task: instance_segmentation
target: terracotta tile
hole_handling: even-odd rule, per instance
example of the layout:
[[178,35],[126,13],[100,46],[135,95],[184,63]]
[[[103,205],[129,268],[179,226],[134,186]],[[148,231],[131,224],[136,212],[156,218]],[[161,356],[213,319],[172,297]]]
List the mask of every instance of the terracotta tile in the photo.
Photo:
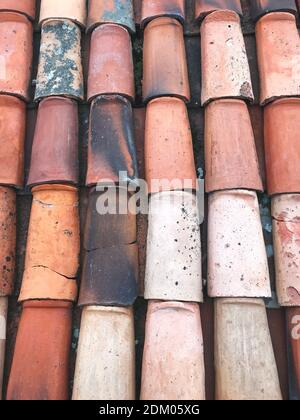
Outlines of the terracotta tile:
[[40,100],[49,96],[65,96],[71,98],[83,100],[84,96],[83,76],[81,58],[81,32],[79,27],[71,21],[67,20],[49,20],[43,24],[42,29],[40,54],[36,88],[35,95],[35,100]]
[[68,368],[71,339],[72,313],[72,303],[48,301],[39,302],[28,302],[24,303],[23,312],[20,321],[7,393],[7,400],[68,400]]
[[51,183],[63,183],[78,184],[78,178],[78,107],[76,102],[69,99],[58,97],[50,97],[42,101],[39,106],[38,114],[32,151],[31,158],[30,172],[28,182],[29,186]]
[[203,340],[199,306],[197,304],[174,302],[153,302],[149,302],[146,325],[146,331],[143,361],[141,395],[141,400],[205,400],[205,376],[203,352]]
[[261,89],[261,104],[263,105],[277,98],[300,95],[300,40],[295,18],[292,14],[276,12],[268,14],[260,19],[256,26],[257,49]]
[[0,168],[0,184],[22,188],[24,179],[24,148],[26,116],[26,104],[19,99],[11,96],[1,95],[0,98],[0,135],[1,139],[0,146],[0,159],[1,163]]
[[24,14],[30,19],[33,20],[35,19],[36,7],[36,0],[0,0],[0,12],[9,11]]
[[7,297],[0,297],[0,401],[2,398],[2,389],[3,379],[4,367],[5,357],[6,337],[6,331],[7,317],[8,301]]
[[243,190],[228,190],[230,191],[217,192],[210,195],[209,200],[208,239],[208,293],[210,297],[271,297],[271,290],[267,258],[261,222],[257,196],[255,192]]
[[293,195],[287,194],[285,195],[279,195],[273,198],[272,203],[273,229],[274,250],[275,254],[276,278],[277,294],[279,302],[282,306],[300,306],[300,275],[299,271],[300,261],[300,194]]
[[125,29],[118,25],[107,24],[99,27],[93,31],[91,38],[91,43],[89,67],[88,88],[88,99],[90,100],[99,95],[112,94],[122,95],[133,101],[135,96],[133,58],[132,57],[132,46],[130,36]]
[[147,258],[145,282],[145,299],[174,300],[178,301],[199,302],[203,301],[202,288],[200,224],[199,214],[195,196],[191,193],[178,191],[176,192],[165,192],[152,195],[150,199],[147,250]]
[[251,14],[252,18],[256,21],[264,15],[271,12],[279,12],[279,11],[292,13],[297,14],[297,8],[294,0],[251,0],[250,3]]
[[196,19],[202,19],[208,14],[218,10],[228,10],[233,11],[242,16],[243,14],[242,8],[240,0],[195,0],[195,15]]
[[86,4],[87,2],[84,0],[63,0],[65,1],[57,0],[41,0],[41,6],[39,19],[39,23],[42,24],[47,20],[52,19],[58,19],[71,20],[79,25],[84,28],[86,24],[86,19],[87,15]]
[[259,299],[216,299],[215,304],[215,356],[216,378],[216,400],[278,400],[282,399],[276,363],[271,340],[265,306],[263,301]]
[[146,117],[145,138],[145,166],[149,192],[153,193],[166,190],[170,190],[183,189],[185,185],[191,189],[196,189],[197,184],[195,163],[194,158],[192,137],[187,109],[185,104],[182,100],[175,98],[169,98],[165,97],[156,99],[150,102],[147,107]]
[[148,101],[154,98],[162,96],[176,96],[186,101],[190,101],[190,93],[186,55],[182,25],[175,19],[167,18],[157,18],[148,24],[145,30],[144,37],[144,56],[143,93],[144,101]]
[[246,105],[243,101],[237,100],[224,99],[212,102],[205,108],[205,118],[206,188],[207,192],[230,189],[236,189],[241,188],[262,191],[263,189],[261,180],[254,136],[249,113]]
[[128,306],[134,303],[138,294],[138,249],[136,244],[130,245],[117,245],[106,248],[102,248],[85,253],[83,265],[79,301],[79,306],[90,306],[94,305],[113,306]]
[[86,182],[87,186],[92,186],[101,182],[107,184],[109,179],[112,182],[118,183],[120,179],[125,182],[137,182],[138,178],[137,157],[134,137],[132,107],[130,103],[127,99],[120,96],[99,96],[91,103],[90,118],[88,156],[88,168]]
[[73,396],[73,400],[135,400],[135,347],[133,311],[129,308],[107,308],[99,306],[89,307],[83,309],[74,381]]
[[135,33],[135,24],[134,19],[133,4],[132,0],[89,0],[88,27],[88,31],[94,30],[96,26],[103,24],[110,23],[121,25],[131,32]]
[[[110,187],[104,193],[93,188],[89,193],[88,207],[87,214],[85,218],[85,225],[84,246],[85,250],[90,251],[102,248],[106,248],[117,245],[129,245],[135,243],[137,238],[136,215],[126,211],[128,208],[128,202],[131,198],[126,188],[118,187]],[[101,206],[108,202],[112,204],[114,215],[110,212],[103,214],[99,211]]]
[[183,24],[185,20],[185,4],[184,0],[143,0],[142,5],[142,21],[141,23],[143,27],[148,23],[154,19],[161,17],[170,17],[178,20]]
[[292,352],[292,360],[296,378],[297,388],[300,395],[300,326],[299,328],[300,322],[300,308],[288,308],[287,311],[287,316],[288,334],[291,346]]
[[16,194],[14,190],[2,187],[0,187],[0,268],[1,266],[0,275],[0,297],[12,295],[13,285],[15,270],[16,236]]
[[28,91],[31,74],[32,50],[32,42],[33,30],[31,22],[24,16],[18,13],[2,12],[0,15],[0,37],[1,41],[0,46],[0,93],[13,95],[25,100],[29,100],[29,91]]
[[33,197],[27,243],[25,268],[19,301],[34,299],[75,300],[77,295],[76,277],[79,266],[79,257],[80,245],[79,230],[78,197],[77,189],[71,186],[55,185],[44,185],[32,189]]
[[268,191],[270,195],[285,193],[300,193],[300,145],[298,139],[300,128],[300,99],[293,98],[291,99],[284,99],[276,101],[265,107],[264,115],[265,125],[265,138],[266,160],[268,187]]
[[202,106],[211,100],[229,97],[234,98],[242,98],[250,101],[254,100],[249,66],[245,48],[245,44],[241,28],[239,16],[235,12],[227,11],[216,11],[207,16],[204,20],[201,26],[202,69]]

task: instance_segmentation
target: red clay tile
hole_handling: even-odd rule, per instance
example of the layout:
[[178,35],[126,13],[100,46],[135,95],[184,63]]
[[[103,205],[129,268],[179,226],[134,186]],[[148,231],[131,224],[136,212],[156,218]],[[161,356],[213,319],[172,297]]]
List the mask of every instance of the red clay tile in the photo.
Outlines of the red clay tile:
[[298,391],[300,394],[300,308],[291,308],[287,310],[287,315],[288,329],[289,339],[291,344],[292,354],[292,360],[296,377]]
[[260,19],[256,26],[257,51],[261,89],[261,104],[264,105],[269,102],[280,97],[300,96],[300,39],[296,24],[295,16],[289,13],[282,13],[278,12],[268,14]]
[[42,24],[47,20],[54,19],[58,19],[71,20],[79,25],[84,28],[86,24],[86,17],[87,13],[86,6],[86,0],[63,0],[65,1],[57,0],[41,0],[41,6],[39,19],[39,23]]
[[187,109],[185,104],[181,99],[166,97],[156,99],[150,102],[147,107],[146,117],[145,138],[145,166],[149,192],[153,193],[166,190],[173,190],[186,188],[195,189],[197,184],[192,137]]
[[132,0],[89,0],[88,27],[88,31],[91,31],[95,29],[95,27],[102,24],[111,23],[117,24],[124,27],[128,30],[133,33],[135,32],[135,27],[133,7]]
[[88,99],[90,100],[99,95],[112,94],[122,95],[131,100],[135,98],[134,75],[131,40],[127,30],[118,25],[110,24],[105,24],[95,29],[92,34],[91,39],[88,85]]
[[138,295],[138,249],[136,244],[130,245],[118,245],[105,248],[101,248],[85,253],[83,265],[80,291],[79,302],[79,306],[91,306],[95,305],[106,306],[129,306],[134,303]]
[[32,23],[23,15],[17,13],[3,12],[0,15],[0,74],[0,93],[13,95],[25,100],[29,100],[29,85],[31,74],[32,50],[32,40],[33,32]]
[[243,15],[242,7],[241,5],[241,1],[239,0],[195,0],[195,15],[196,19],[202,19],[208,14],[213,12],[217,10],[230,10],[235,12],[241,16]]
[[69,364],[69,356],[71,341],[72,315],[72,303],[49,301],[39,302],[28,302],[24,303],[22,316],[19,326],[10,376],[7,393],[7,400],[68,400]]
[[[137,238],[136,215],[126,211],[128,207],[128,203],[130,196],[126,188],[118,187],[110,187],[104,193],[93,188],[89,193],[88,206],[87,212],[85,220],[84,249],[88,251],[119,245],[129,245],[135,243]],[[101,214],[97,208],[105,204],[105,199],[112,203],[114,213]]]
[[202,289],[200,221],[196,199],[194,195],[188,192],[177,191],[153,194],[150,199],[146,270],[145,281],[145,298],[155,300],[170,300],[194,302],[199,302],[203,301]]
[[206,107],[205,114],[205,134],[206,192],[211,192],[221,190],[242,188],[261,191],[263,190],[260,174],[255,142],[249,113],[246,105],[243,101],[237,100],[224,99],[212,102]]
[[216,379],[216,400],[281,400],[282,398],[278,374],[267,318],[265,304],[261,299],[216,299],[215,304],[215,357]]
[[300,193],[300,144],[298,138],[300,131],[300,99],[293,98],[291,99],[284,99],[276,101],[265,107],[264,115],[265,135],[265,148],[268,188],[269,195],[284,193]]
[[143,28],[145,25],[154,19],[161,17],[168,17],[173,18],[178,20],[183,24],[185,20],[185,0],[142,0],[142,11],[141,24]]
[[197,304],[174,302],[161,302],[153,301],[149,303],[146,324],[146,332],[143,359],[141,394],[141,400],[205,400],[205,373],[203,351],[203,340],[199,306]]
[[40,54],[35,95],[37,101],[49,96],[64,96],[75,99],[84,100],[84,95],[83,78],[81,58],[81,32],[79,27],[73,22],[69,20],[56,20],[52,19],[44,23],[42,27]]
[[6,297],[0,297],[0,400],[2,400],[2,389],[3,379],[4,367],[5,357],[6,337],[6,332],[7,316],[8,302],[8,298]]
[[281,306],[300,306],[300,275],[299,271],[300,263],[300,194],[286,194],[275,196],[272,200],[273,232],[273,237],[275,257],[276,277],[276,284],[278,300]]
[[1,140],[0,145],[0,159],[1,163],[0,168],[0,184],[22,188],[24,179],[24,145],[25,135],[26,113],[26,104],[20,99],[5,95],[0,95],[0,136]]
[[30,19],[33,20],[35,19],[36,7],[36,0],[0,0],[0,12],[9,11],[24,14]]
[[176,96],[186,101],[190,101],[190,91],[186,55],[182,25],[176,19],[168,18],[157,18],[148,24],[145,30],[144,37],[144,58],[143,93],[144,101],[148,101],[157,97],[166,96]]
[[78,184],[78,107],[76,102],[69,99],[58,97],[51,97],[43,100],[40,104],[39,107],[31,158],[30,172],[28,182],[29,186],[51,183],[65,183]]
[[137,159],[134,136],[132,108],[130,102],[124,97],[116,96],[100,96],[93,100],[90,111],[89,143],[88,146],[88,167],[86,181],[87,186],[92,186],[101,182],[105,183],[107,179],[113,182],[118,183],[120,179],[125,182],[136,181],[138,177]]
[[133,312],[131,308],[107,308],[99,306],[84,308],[82,313],[80,333],[77,356],[72,400],[110,400],[121,400],[123,401],[135,399],[135,353],[134,320]]
[[76,299],[77,293],[76,277],[79,265],[80,240],[79,235],[78,194],[77,189],[71,186],[55,185],[44,185],[32,189],[33,197],[27,243],[25,268],[19,301],[34,299],[47,299],[72,301]]
[[271,290],[267,258],[260,216],[257,194],[251,191],[241,190],[230,190],[213,193],[209,196],[208,241],[208,293],[210,297],[271,297]]
[[12,295],[13,285],[15,270],[16,226],[16,194],[14,190],[2,187],[0,187],[0,268],[0,297]]
[[201,26],[202,67],[202,106],[215,99],[226,98],[240,98],[252,101],[254,100],[249,65],[239,17],[235,12],[225,10],[213,12],[205,18]]
[[248,3],[250,3],[250,7],[252,18],[256,21],[264,15],[271,12],[288,12],[296,14],[297,12],[297,8],[294,0],[252,0]]

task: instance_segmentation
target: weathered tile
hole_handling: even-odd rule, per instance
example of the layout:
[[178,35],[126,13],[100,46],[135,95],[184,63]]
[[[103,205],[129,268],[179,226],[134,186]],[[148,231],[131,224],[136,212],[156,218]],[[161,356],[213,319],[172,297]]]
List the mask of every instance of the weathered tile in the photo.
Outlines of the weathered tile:
[[244,14],[243,13],[240,0],[195,0],[195,18],[198,19],[202,19],[208,14],[213,12],[217,10],[230,10],[235,12],[242,16]]
[[210,297],[271,297],[271,292],[268,265],[257,196],[255,192],[243,190],[229,190],[211,194],[209,198],[208,241],[208,293]]
[[205,373],[203,353],[203,341],[199,305],[190,303],[170,302],[150,302],[148,307],[142,374],[141,400],[205,400]]
[[39,106],[31,157],[30,171],[28,181],[28,186],[33,186],[51,183],[63,183],[78,184],[78,107],[76,102],[67,98],[55,97],[52,97],[42,100]]
[[251,14],[254,21],[258,20],[264,15],[271,12],[277,12],[281,11],[286,12],[297,14],[297,9],[296,5],[295,0],[252,0],[248,3],[250,3]]
[[277,368],[270,335],[264,302],[259,299],[216,299],[215,304],[215,356],[216,378],[216,400],[281,400],[282,396],[279,381]]
[[8,11],[20,13],[26,15],[30,20],[34,20],[35,19],[36,7],[36,0],[0,0],[0,12],[6,12]]
[[261,191],[263,190],[260,174],[255,142],[249,113],[246,105],[243,101],[237,100],[224,99],[215,101],[211,103],[206,107],[205,114],[205,126],[206,180],[206,192],[211,192],[220,190],[237,189],[247,189]]
[[72,310],[72,303],[49,301],[39,302],[28,302],[24,303],[22,316],[19,326],[7,393],[7,400],[68,400],[69,355],[71,340]]
[[88,31],[91,31],[95,29],[95,27],[102,24],[111,23],[117,24],[124,27],[128,30],[133,33],[135,32],[135,26],[132,0],[90,0],[89,4],[88,23]]
[[86,7],[87,3],[86,0],[41,0],[41,6],[40,11],[39,22],[41,25],[46,21],[50,19],[57,19],[70,20],[74,22],[84,28],[86,24],[86,18],[87,12]]
[[112,308],[97,306],[90,306],[83,309],[74,381],[73,396],[73,400],[121,400],[123,401],[135,399],[135,348],[134,325],[133,311],[129,308]]
[[142,27],[145,27],[150,21],[159,17],[168,17],[173,18],[178,20],[183,24],[185,20],[185,4],[184,0],[162,0],[158,1],[154,0],[144,0],[142,3],[142,14],[141,21]]
[[300,396],[300,308],[298,307],[296,308],[291,308],[287,309],[287,322],[288,336],[291,347],[292,359],[293,366],[295,374],[296,382],[296,387]]

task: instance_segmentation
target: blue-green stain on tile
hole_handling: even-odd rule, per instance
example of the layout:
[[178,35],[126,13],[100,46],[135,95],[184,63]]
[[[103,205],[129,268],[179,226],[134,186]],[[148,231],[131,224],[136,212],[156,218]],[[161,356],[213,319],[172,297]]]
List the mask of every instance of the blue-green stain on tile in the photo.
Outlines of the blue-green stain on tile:
[[116,23],[122,25],[131,29],[131,31],[135,32],[135,27],[133,7],[132,0],[114,0],[114,10],[112,11],[108,10],[104,12],[103,17],[103,21],[111,22]]

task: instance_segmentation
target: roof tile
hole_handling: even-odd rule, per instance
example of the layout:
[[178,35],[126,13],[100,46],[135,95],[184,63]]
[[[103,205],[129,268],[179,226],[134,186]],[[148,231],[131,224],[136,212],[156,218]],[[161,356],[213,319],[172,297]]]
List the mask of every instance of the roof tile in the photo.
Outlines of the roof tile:
[[183,24],[185,20],[185,4],[184,0],[142,0],[142,19],[141,23],[143,27],[152,20],[159,17],[170,17],[178,20]]
[[135,23],[134,18],[133,5],[132,0],[89,0],[88,25],[88,31],[94,30],[96,26],[107,23],[112,23],[120,25],[124,27],[128,30],[133,33],[135,32]]
[[242,8],[240,0],[195,0],[195,15],[196,19],[202,19],[208,14],[217,10],[229,10],[233,11],[242,16],[243,14]]
[[35,19],[36,7],[36,0],[0,0],[0,12],[5,11],[9,11],[21,13],[26,15],[29,19],[33,20]]
[[290,12],[295,14],[297,13],[297,9],[296,5],[295,0],[252,0],[248,3],[250,3],[250,7],[252,18],[256,21],[264,15],[271,12],[276,12],[281,11]]
[[2,389],[3,381],[3,377],[5,360],[6,338],[7,317],[8,303],[8,298],[6,297],[0,297],[0,395],[2,395],[3,387]]
[[61,19],[68,19],[78,24],[84,28],[86,24],[86,16],[87,12],[86,7],[86,0],[41,0],[41,7],[40,12],[39,23],[42,24],[47,20],[60,18]]
[[[289,308],[287,311],[287,321],[288,335],[290,338],[290,342],[292,353],[292,358],[291,358],[295,373],[297,386],[298,390],[300,390],[300,339],[298,334],[299,328],[297,330],[297,325],[299,325],[300,315],[300,308]],[[294,333],[296,327],[296,335]]]

